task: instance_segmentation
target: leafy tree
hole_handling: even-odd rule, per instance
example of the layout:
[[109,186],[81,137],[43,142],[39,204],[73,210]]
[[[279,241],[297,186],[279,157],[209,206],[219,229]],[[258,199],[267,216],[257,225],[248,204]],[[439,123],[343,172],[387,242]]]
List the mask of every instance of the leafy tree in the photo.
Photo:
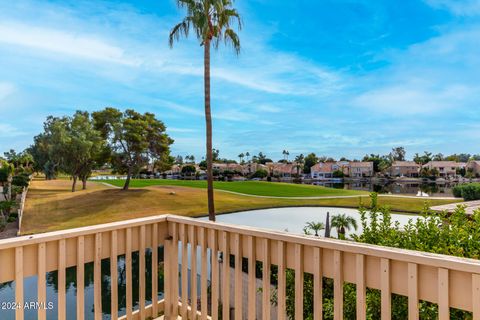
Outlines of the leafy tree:
[[204,81],[205,103],[206,137],[208,201],[209,219],[215,221],[214,197],[213,186],[213,162],[214,160],[212,146],[212,131],[210,89],[210,51],[212,44],[217,50],[221,41],[225,41],[225,43],[231,43],[237,54],[240,52],[240,39],[231,26],[234,22],[238,22],[238,28],[241,29],[241,21],[238,12],[232,8],[232,0],[176,0],[179,7],[187,9],[187,13],[184,19],[173,28],[170,33],[169,40],[171,48],[175,40],[179,40],[182,35],[187,37],[192,28],[197,38],[204,49]]
[[156,119],[154,114],[150,113],[141,114],[133,110],[129,109],[122,113],[122,112],[114,108],[106,108],[105,110],[93,113],[94,124],[96,129],[99,130],[110,148],[112,164],[118,172],[126,173],[127,177],[123,189],[128,190],[131,177],[143,167],[147,165],[151,159],[156,160],[160,159],[164,156],[169,154],[169,146],[174,142],[166,133],[165,125],[160,120]]
[[365,155],[362,161],[371,162],[373,162],[374,172],[382,172],[388,168],[391,164],[389,158],[385,156],[380,156],[379,154],[375,155],[376,154],[371,154],[369,155]]
[[406,152],[404,147],[396,147],[394,148],[393,148],[390,154],[390,157],[392,161],[405,161],[405,158]]
[[351,230],[352,228],[356,230],[358,228],[356,220],[352,217],[345,214],[340,214],[338,215],[333,215],[331,221],[331,225],[332,227],[337,229],[337,231],[339,238],[344,239],[345,239],[345,235],[347,230]]
[[155,161],[154,162],[154,169],[155,169],[162,173],[171,169],[173,164],[175,163],[175,158],[172,156],[166,153],[164,153]]
[[325,229],[325,226],[323,222],[318,222],[312,221],[306,223],[306,229],[309,230],[313,231],[315,235],[316,236],[318,237],[319,236],[318,232]]
[[68,139],[68,135],[69,117],[58,117],[48,116],[44,124],[44,132],[34,137],[34,144],[27,151],[33,156],[34,162],[34,170],[44,172],[46,180],[55,179],[59,170],[64,169],[61,166],[66,163],[65,157],[69,155],[67,149],[65,149]]
[[303,169],[305,174],[309,174],[311,171],[311,167],[318,163],[318,159],[315,153],[311,153],[306,156],[305,155],[304,164],[304,169]]
[[94,124],[88,112],[77,111],[72,118],[68,118],[67,122],[66,135],[62,149],[64,153],[61,166],[62,170],[71,175],[73,180],[72,187],[72,192],[76,191],[75,190],[77,179],[82,180],[82,188],[86,189],[87,180],[91,175],[91,173],[95,166],[100,165],[108,160],[108,153],[106,150],[105,142],[100,132],[94,128]]
[[182,167],[181,172],[183,176],[188,176],[190,177],[195,175],[196,171],[196,169],[194,165],[189,164]]

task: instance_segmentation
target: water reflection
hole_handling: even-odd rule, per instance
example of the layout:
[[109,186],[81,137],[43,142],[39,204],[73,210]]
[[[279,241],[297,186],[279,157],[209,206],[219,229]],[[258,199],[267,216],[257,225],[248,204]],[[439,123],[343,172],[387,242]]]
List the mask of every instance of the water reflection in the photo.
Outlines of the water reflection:
[[382,183],[378,182],[374,183],[370,181],[342,182],[343,183],[335,182],[320,182],[316,181],[311,183],[316,185],[339,189],[356,190],[360,190],[372,192],[376,192],[382,194],[393,194],[416,195],[421,192],[430,196],[453,196],[452,189],[458,183],[440,183],[404,182],[388,182]]
[[[110,259],[103,259],[101,263],[102,297],[102,303],[103,319],[111,319]],[[76,290],[77,286],[76,273],[76,267],[72,267],[66,269],[66,311],[68,319],[76,319]],[[94,279],[94,263],[87,263],[85,266],[85,276],[84,280],[85,292],[85,319],[94,319],[94,293],[93,289]],[[53,309],[47,309],[47,319],[57,319],[58,302],[57,298],[58,290],[58,272],[54,271],[46,273],[47,291],[47,302],[53,302]],[[118,257],[117,261],[118,279],[118,296],[119,316],[126,315],[126,273],[125,256],[123,255]],[[138,310],[139,296],[139,277],[140,273],[139,266],[139,252],[132,252],[132,293],[134,310]],[[147,249],[145,253],[146,270],[144,270],[146,283],[145,291],[146,303],[147,305],[151,303],[152,295],[151,285],[152,275],[152,254],[150,249]],[[24,283],[25,302],[37,302],[37,276],[25,278]],[[0,302],[15,302],[15,281],[12,282],[0,284]],[[164,285],[163,270],[163,247],[158,247],[159,266],[158,285],[159,291],[157,294],[159,299],[163,299],[163,289]],[[15,320],[15,315],[14,310],[0,310],[0,320]],[[29,309],[25,309],[25,320],[33,320],[37,319],[37,310]]]

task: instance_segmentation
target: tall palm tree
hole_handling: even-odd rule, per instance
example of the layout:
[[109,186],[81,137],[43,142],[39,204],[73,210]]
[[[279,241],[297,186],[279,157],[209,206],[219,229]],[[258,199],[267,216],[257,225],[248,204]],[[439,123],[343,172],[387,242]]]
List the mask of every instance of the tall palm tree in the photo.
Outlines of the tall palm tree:
[[240,162],[241,165],[243,162],[243,158],[245,157],[244,153],[241,153],[238,155]]
[[335,228],[337,229],[338,237],[342,239],[344,239],[347,230],[351,230],[351,228],[357,229],[358,228],[356,220],[352,217],[345,214],[340,214],[338,215],[334,215],[331,220],[331,227]]
[[245,155],[247,158],[247,162],[249,162],[250,153],[247,151]]
[[325,229],[325,225],[321,222],[320,222],[310,221],[312,222],[307,222],[305,228],[308,230],[312,230],[315,234],[315,236],[319,236],[318,232],[321,230]]
[[297,175],[299,178],[300,174],[300,169],[302,169],[305,161],[303,160],[305,159],[303,154],[299,154],[295,159],[295,166],[297,170]]
[[181,36],[187,37],[191,28],[194,32],[200,43],[204,48],[204,88],[205,108],[206,130],[207,175],[207,186],[209,219],[215,222],[215,215],[213,185],[213,170],[212,129],[210,87],[210,52],[212,44],[215,49],[217,49],[221,41],[231,44],[238,55],[240,51],[240,40],[238,36],[231,26],[235,21],[238,25],[238,29],[242,28],[239,14],[232,6],[232,0],[177,0],[178,7],[187,9],[186,15],[182,21],[173,27],[169,36],[169,43],[171,48],[175,40],[179,40]]

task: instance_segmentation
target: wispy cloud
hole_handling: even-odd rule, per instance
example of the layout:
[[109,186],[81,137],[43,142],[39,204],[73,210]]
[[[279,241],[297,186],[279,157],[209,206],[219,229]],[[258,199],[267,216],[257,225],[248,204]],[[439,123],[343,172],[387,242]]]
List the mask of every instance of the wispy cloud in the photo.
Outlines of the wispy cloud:
[[56,53],[85,59],[129,65],[137,65],[140,63],[134,59],[126,57],[124,50],[105,41],[100,38],[75,32],[61,31],[58,29],[49,29],[17,22],[11,23],[4,22],[0,24],[0,42],[5,44],[22,46],[26,47],[30,50],[34,49]]
[[425,0],[428,4],[436,8],[446,9],[457,15],[466,16],[480,15],[480,0]]

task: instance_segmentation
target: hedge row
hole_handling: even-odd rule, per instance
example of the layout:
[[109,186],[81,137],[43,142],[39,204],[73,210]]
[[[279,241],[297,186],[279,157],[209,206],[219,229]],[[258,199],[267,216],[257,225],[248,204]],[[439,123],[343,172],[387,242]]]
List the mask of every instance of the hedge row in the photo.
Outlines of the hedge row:
[[462,197],[465,201],[480,200],[480,183],[470,183],[468,184],[461,184],[454,187],[452,191],[453,191],[453,195],[456,197]]

